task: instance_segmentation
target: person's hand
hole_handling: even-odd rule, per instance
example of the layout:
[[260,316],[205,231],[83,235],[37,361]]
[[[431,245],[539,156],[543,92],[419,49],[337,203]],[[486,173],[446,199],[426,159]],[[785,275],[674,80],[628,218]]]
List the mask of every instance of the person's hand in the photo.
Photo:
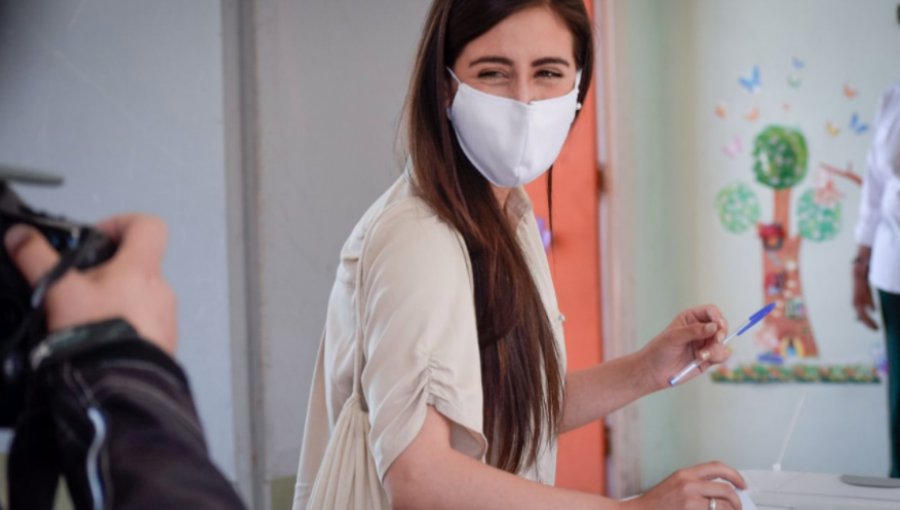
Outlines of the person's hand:
[[[741,506],[739,497],[732,486],[746,490],[746,484],[738,472],[732,468],[719,462],[711,462],[677,471],[639,498],[625,502],[622,510],[708,510],[712,508],[719,510],[740,510]],[[724,481],[714,481],[719,479]],[[714,499],[715,503],[710,502]]]
[[728,330],[728,326],[719,309],[713,305],[704,305],[683,311],[671,322],[669,326],[652,340],[642,349],[641,354],[646,372],[651,376],[652,390],[656,390],[669,387],[669,379],[678,373],[686,366],[695,360],[701,362],[698,369],[687,375],[682,381],[690,380],[713,365],[726,361],[730,355],[730,351],[721,343]]
[[859,253],[853,265],[853,297],[852,304],[857,314],[857,319],[870,329],[877,330],[878,326],[874,319],[869,314],[875,311],[875,306],[872,292],[868,280],[869,260],[871,251],[870,247],[860,246]]
[[[161,264],[165,249],[167,233],[165,224],[155,217],[136,214],[113,217],[96,226],[119,245],[116,254],[103,265],[84,271],[69,271],[51,287],[45,298],[48,331],[52,332],[77,325],[120,317],[129,322],[143,338],[155,344],[170,354],[174,354],[177,343],[176,297],[161,273]],[[59,262],[60,256],[36,229],[17,224],[8,231],[5,240],[7,251],[26,279],[32,286]]]

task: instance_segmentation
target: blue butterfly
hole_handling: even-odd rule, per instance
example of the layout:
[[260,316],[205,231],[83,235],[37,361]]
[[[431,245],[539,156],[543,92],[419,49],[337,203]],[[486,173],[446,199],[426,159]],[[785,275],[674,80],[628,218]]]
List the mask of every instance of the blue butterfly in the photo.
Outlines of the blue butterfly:
[[868,131],[870,126],[861,122],[858,113],[854,112],[851,117],[850,124],[850,128],[855,134],[859,135],[863,134]]
[[792,57],[792,64],[794,68],[798,70],[802,70],[805,66],[805,62],[796,57]]
[[747,77],[739,77],[739,84],[749,92],[753,93],[758,91],[761,87],[761,80],[760,71],[758,66],[754,66],[752,70],[751,76]]

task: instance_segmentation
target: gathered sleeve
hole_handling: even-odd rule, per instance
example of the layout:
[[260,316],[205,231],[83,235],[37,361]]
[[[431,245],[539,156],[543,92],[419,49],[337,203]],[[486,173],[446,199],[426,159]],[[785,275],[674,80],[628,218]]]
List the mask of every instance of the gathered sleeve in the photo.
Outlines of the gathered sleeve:
[[451,422],[451,447],[482,461],[487,444],[482,430],[483,414],[481,374],[471,269],[464,242],[458,233],[423,206],[411,202],[390,207],[371,225],[360,259],[359,312],[365,352],[361,384],[371,423],[370,444],[378,473],[382,481],[390,466],[420,432],[429,404]]

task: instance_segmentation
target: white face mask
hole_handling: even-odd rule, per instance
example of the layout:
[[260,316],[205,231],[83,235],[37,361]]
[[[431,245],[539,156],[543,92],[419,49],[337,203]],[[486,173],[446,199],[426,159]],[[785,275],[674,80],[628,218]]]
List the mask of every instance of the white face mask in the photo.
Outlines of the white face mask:
[[452,71],[447,69],[459,85],[448,113],[462,149],[474,166],[494,185],[500,187],[517,187],[531,182],[549,169],[561,151],[577,112],[581,107],[578,99],[581,71],[577,73],[575,86],[572,91],[561,97],[525,103],[479,91],[461,82]]

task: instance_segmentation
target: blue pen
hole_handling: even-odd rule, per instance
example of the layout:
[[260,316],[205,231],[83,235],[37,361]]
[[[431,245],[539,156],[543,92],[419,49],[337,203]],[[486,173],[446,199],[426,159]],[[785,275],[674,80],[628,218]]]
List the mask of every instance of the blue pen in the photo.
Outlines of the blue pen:
[[[733,333],[723,340],[722,344],[727,345],[733,339],[747,331],[771,312],[775,307],[775,303],[771,303],[766,306],[754,314]],[[691,372],[699,367],[700,362],[695,360],[668,381],[672,387],[677,384]]]

